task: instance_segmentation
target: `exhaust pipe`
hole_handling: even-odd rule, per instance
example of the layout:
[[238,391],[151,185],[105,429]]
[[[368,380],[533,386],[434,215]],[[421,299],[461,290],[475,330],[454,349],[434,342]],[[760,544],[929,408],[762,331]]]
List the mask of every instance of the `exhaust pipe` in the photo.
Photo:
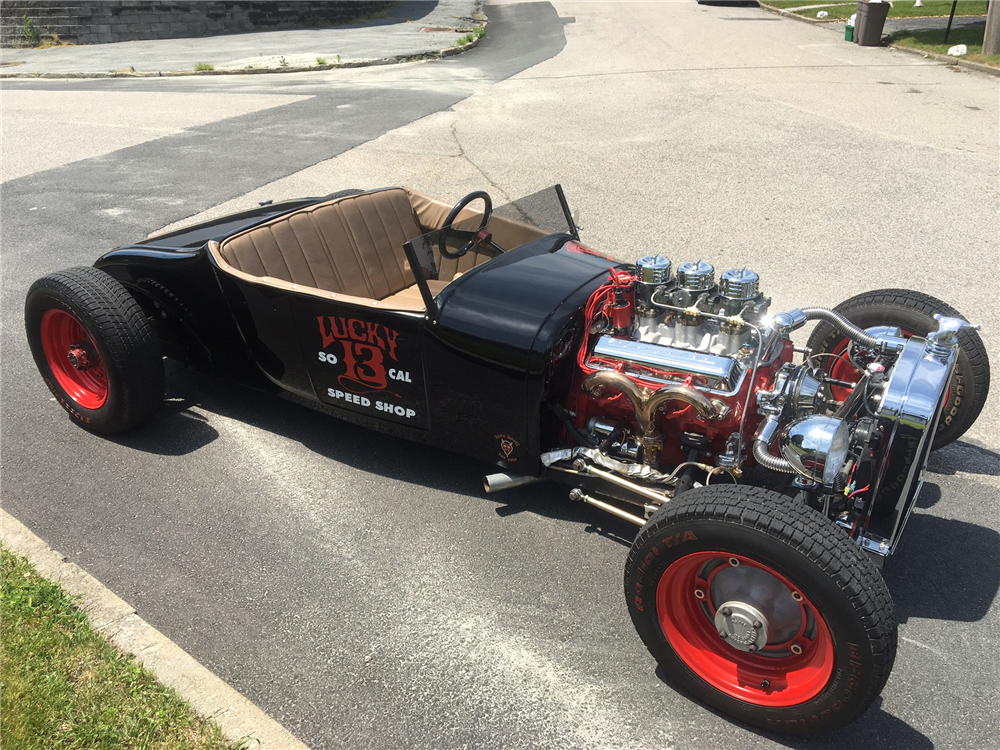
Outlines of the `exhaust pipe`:
[[485,476],[483,482],[484,488],[487,493],[493,493],[501,491],[531,484],[541,481],[541,477],[536,477],[502,472]]

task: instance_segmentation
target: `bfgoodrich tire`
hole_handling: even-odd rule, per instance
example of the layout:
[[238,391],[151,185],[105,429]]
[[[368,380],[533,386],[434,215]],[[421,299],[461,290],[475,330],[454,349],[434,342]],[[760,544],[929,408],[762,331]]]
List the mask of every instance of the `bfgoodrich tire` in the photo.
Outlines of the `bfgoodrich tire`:
[[38,279],[29,290],[25,306],[25,322],[28,341],[36,364],[49,389],[74,421],[91,431],[107,434],[121,433],[148,421],[162,403],[165,386],[164,372],[158,340],[141,307],[120,284],[107,274],[95,268],[83,267],[69,269]]
[[694,489],[654,513],[635,540],[625,568],[625,593],[635,628],[651,653],[678,685],[711,706],[745,723],[786,734],[818,734],[844,726],[864,713],[886,683],[894,661],[897,635],[894,605],[878,570],[859,547],[818,512],[775,492],[754,487],[728,486]]
[[[958,335],[959,349],[956,366],[933,445],[934,449],[941,448],[958,438],[970,428],[981,412],[986,400],[990,382],[989,360],[984,344],[975,329],[963,329]],[[963,318],[953,307],[931,296],[910,290],[884,289],[864,293],[849,299],[833,308],[861,328],[882,325],[899,326],[907,336],[924,336],[938,327],[934,314]],[[821,321],[814,330],[807,345],[815,354],[843,354],[849,341],[830,323]],[[827,357],[827,370],[833,377],[843,380],[856,381],[861,375],[845,357]]]

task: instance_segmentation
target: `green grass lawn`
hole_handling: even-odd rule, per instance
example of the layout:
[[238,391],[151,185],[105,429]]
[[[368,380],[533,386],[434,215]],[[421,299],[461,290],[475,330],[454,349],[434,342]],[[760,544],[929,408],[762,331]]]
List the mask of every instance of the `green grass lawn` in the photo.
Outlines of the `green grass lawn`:
[[946,55],[948,49],[954,45],[965,44],[968,48],[968,54],[960,58],[966,60],[994,66],[1000,66],[1000,55],[982,55],[982,46],[984,35],[984,29],[952,29],[948,42],[944,43],[944,30],[939,30],[916,32],[901,32],[891,37],[888,43],[901,47],[907,47]]
[[[923,7],[914,7],[915,0],[894,0],[893,6],[889,11],[889,18],[900,18],[942,16],[950,15],[952,4],[951,0],[924,0]],[[846,19],[856,12],[857,2],[831,4],[830,7],[814,8],[796,13],[804,17],[815,18],[820,9],[826,11],[829,19]],[[987,14],[987,0],[960,0],[956,9],[956,16],[978,16]],[[807,0],[763,0],[765,4],[784,9],[794,8],[809,5],[818,5],[823,1],[811,2]]]
[[0,736],[3,750],[221,750],[232,747],[225,742],[217,725],[198,716],[173,690],[158,683],[155,677],[129,657],[124,655],[91,629],[88,618],[58,584],[38,576],[26,560],[4,549],[0,551],[0,617],[3,623],[0,644]]

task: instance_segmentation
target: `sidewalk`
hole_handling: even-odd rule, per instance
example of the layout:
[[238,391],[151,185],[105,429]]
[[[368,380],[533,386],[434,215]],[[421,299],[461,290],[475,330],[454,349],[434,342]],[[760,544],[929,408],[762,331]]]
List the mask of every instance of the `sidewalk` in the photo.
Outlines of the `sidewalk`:
[[197,38],[168,39],[34,49],[0,49],[0,77],[7,78],[70,75],[74,77],[107,77],[111,75],[143,75],[194,74],[196,65],[212,65],[211,73],[291,72],[308,68],[345,67],[396,62],[407,58],[451,53],[466,49],[475,43],[456,46],[460,39],[485,21],[481,0],[441,0],[437,2],[405,2],[390,8],[384,18],[334,28],[259,32]]

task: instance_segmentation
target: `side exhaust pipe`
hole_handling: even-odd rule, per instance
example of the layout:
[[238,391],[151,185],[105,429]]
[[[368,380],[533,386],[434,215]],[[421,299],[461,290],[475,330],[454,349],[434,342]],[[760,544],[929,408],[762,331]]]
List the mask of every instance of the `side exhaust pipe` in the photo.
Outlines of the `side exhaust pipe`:
[[487,493],[493,493],[505,490],[535,483],[541,481],[541,477],[536,477],[502,472],[485,476],[483,482],[484,488]]

